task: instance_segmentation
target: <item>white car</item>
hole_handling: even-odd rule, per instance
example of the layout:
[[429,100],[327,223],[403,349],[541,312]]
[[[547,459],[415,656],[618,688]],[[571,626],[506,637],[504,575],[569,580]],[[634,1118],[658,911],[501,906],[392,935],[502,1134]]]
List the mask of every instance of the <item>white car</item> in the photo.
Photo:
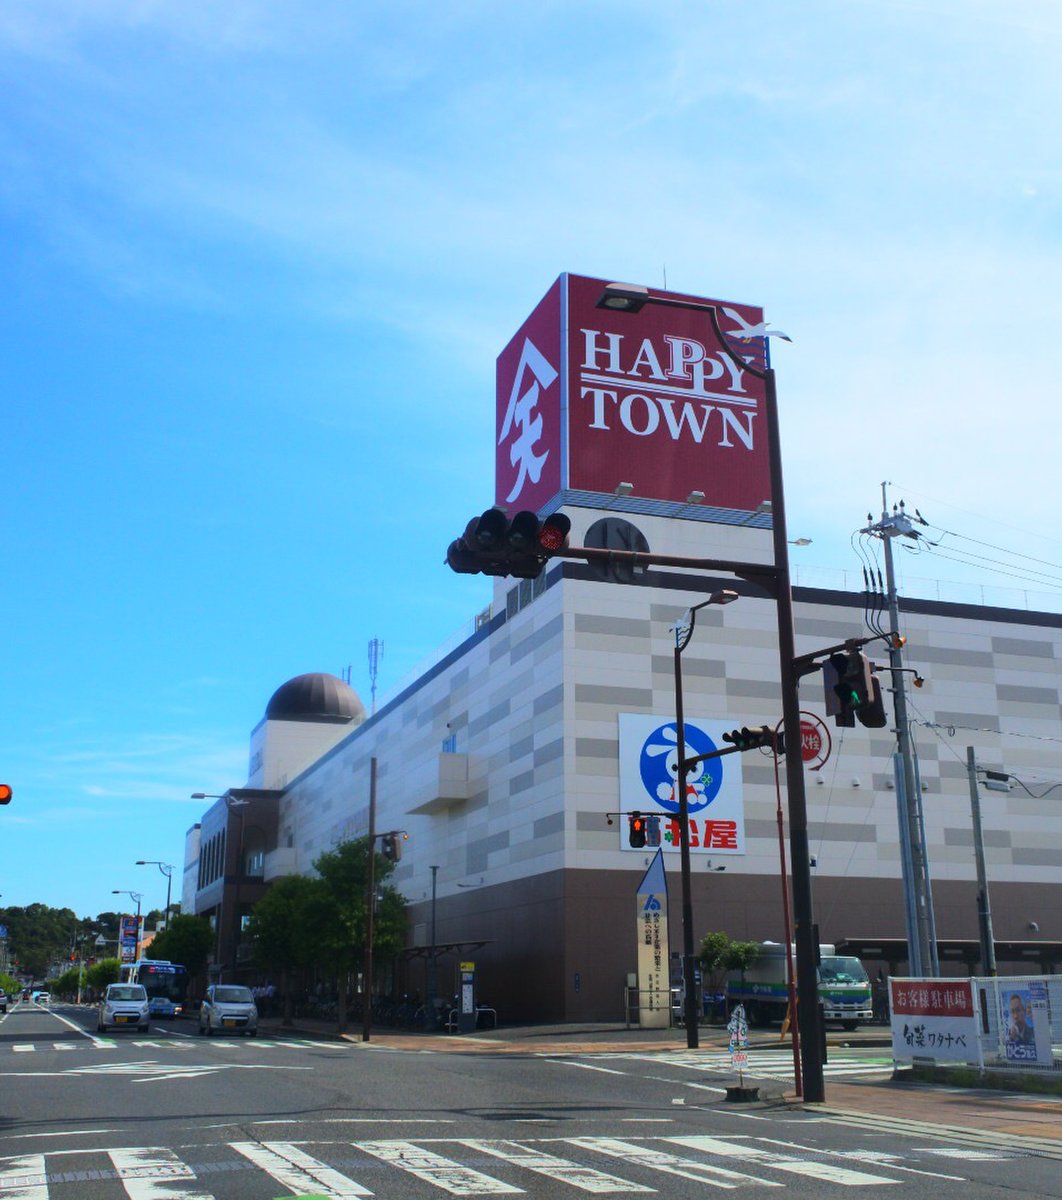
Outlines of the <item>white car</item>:
[[50,993],[42,990],[36,992],[33,997],[34,1001],[39,1005],[44,1006],[50,1005]]
[[257,1035],[258,1012],[250,989],[240,985],[215,984],[210,986],[201,1005],[199,1017],[199,1033],[211,1036],[216,1032],[232,1031],[253,1037]]
[[109,1028],[134,1025],[140,1033],[148,1031],[149,1011],[149,1002],[146,990],[143,985],[116,983],[108,986],[99,1004],[97,1031],[104,1032]]

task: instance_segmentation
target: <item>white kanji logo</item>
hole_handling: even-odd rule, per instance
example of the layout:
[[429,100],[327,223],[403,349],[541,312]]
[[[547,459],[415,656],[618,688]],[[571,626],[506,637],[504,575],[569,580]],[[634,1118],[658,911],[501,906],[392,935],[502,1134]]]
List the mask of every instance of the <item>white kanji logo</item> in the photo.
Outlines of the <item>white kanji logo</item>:
[[[505,499],[510,503],[518,497],[528,479],[537,484],[549,454],[548,450],[541,454],[535,454],[535,446],[542,434],[543,421],[537,407],[541,391],[550,387],[558,377],[558,373],[529,339],[525,338],[519,362],[516,370],[498,443],[502,445],[515,427],[519,431],[510,448],[510,462],[519,469],[512,491]],[[525,391],[521,392],[526,371],[531,373],[531,382]]]

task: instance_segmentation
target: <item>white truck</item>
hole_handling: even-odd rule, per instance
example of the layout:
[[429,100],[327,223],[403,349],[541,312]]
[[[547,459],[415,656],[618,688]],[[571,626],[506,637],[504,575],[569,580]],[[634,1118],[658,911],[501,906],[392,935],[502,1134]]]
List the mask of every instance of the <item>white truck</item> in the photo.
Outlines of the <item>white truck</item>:
[[[784,944],[767,941],[759,944],[757,957],[741,977],[728,979],[726,988],[728,1008],[743,1003],[750,1024],[764,1024],[784,1020],[789,1000],[787,978],[786,948]],[[860,1022],[870,1023],[873,1018],[872,987],[866,972],[859,958],[837,955],[834,944],[820,944],[820,962],[818,968],[818,1002],[823,1005],[824,1020],[841,1023],[846,1030],[854,1030]]]

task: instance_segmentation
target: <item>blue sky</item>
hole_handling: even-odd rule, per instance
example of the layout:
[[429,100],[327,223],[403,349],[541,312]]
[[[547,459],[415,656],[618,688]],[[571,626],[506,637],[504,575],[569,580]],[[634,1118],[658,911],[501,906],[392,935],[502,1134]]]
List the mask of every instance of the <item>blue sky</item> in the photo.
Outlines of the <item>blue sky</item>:
[[164,880],[136,858],[181,862],[184,834],[203,807],[188,797],[245,781],[248,735],[277,686],[302,671],[343,671],[368,701],[367,641],[383,640],[382,696],[490,600],[489,582],[447,572],[445,545],[492,498],[494,357],[562,270],[761,304],[794,342],[776,347],[790,531],[814,539],[794,560],[806,572],[858,571],[850,535],[879,504],[883,478],[941,528],[1030,557],[974,572],[936,553],[900,562],[905,576],[1042,591],[1057,612],[1062,545],[1057,528],[1059,418],[1051,350],[1059,328],[1062,10],[1055,0],[731,3],[612,0],[535,4],[232,0],[0,0],[0,356],[3,405],[0,770],[16,798],[0,815],[0,904],[66,904],[87,915],[114,907],[113,888],[143,890],[146,908],[163,904]]

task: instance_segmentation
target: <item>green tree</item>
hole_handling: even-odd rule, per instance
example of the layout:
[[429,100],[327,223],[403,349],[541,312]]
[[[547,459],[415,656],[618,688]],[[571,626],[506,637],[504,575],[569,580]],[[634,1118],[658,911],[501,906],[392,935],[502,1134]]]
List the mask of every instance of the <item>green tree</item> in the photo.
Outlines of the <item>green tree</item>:
[[293,986],[297,977],[315,963],[320,947],[316,932],[316,922],[326,906],[321,880],[295,874],[278,881],[254,907],[249,924],[249,933],[254,945],[255,964],[279,979],[283,1008],[283,1025],[292,1025]]
[[[349,975],[364,968],[368,931],[368,910],[367,905],[369,841],[367,837],[341,843],[333,850],[319,856],[314,863],[323,889],[312,900],[320,956],[337,978],[339,1030],[346,1029],[346,995]],[[383,964],[391,960],[404,945],[408,926],[404,899],[386,881],[394,870],[394,863],[374,849],[374,882],[377,895],[373,942],[374,962]]]
[[85,983],[97,992],[102,992],[108,984],[118,982],[120,975],[120,963],[118,958],[107,958],[99,961],[87,969],[85,975]]
[[54,994],[69,999],[76,998],[79,987],[79,979],[81,975],[81,969],[79,965],[75,965],[49,982],[50,989]]
[[206,918],[188,915],[172,917],[169,927],[154,938],[149,949],[151,957],[184,965],[190,977],[205,978],[208,959],[215,942],[215,936]]
[[74,938],[80,929],[81,922],[70,908],[55,909],[43,904],[35,903],[25,907],[8,907],[0,910],[0,922],[8,927],[8,952],[11,960],[18,963],[20,972],[31,974],[36,981],[46,978],[53,962],[66,959]]
[[753,941],[739,941],[722,932],[709,932],[702,938],[698,959],[707,978],[712,981],[714,987],[718,989],[725,974],[731,971],[738,971],[743,975],[758,953],[758,943]]

